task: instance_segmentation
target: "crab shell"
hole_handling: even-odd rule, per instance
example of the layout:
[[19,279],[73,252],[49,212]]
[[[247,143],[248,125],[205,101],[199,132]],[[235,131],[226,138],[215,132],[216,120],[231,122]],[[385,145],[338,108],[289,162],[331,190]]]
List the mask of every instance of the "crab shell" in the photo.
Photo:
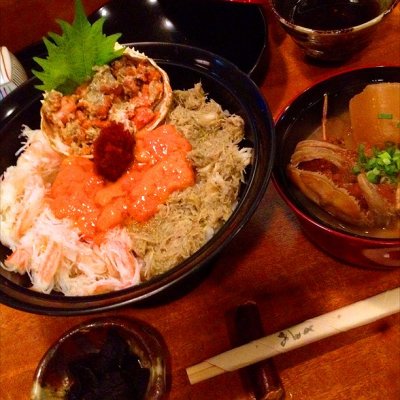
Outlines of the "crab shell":
[[[117,43],[115,49],[125,48],[123,55],[126,55],[135,61],[139,62],[146,60],[161,73],[163,88],[162,97],[154,106],[153,111],[157,112],[157,117],[141,129],[151,130],[157,127],[165,118],[169,110],[172,100],[172,91],[168,75],[153,59],[138,51],[131,47],[125,47]],[[60,133],[63,128],[54,123],[52,120],[47,117],[43,111],[43,105],[41,111],[41,129],[45,134],[54,150],[66,156],[77,155],[89,158],[93,158],[93,154],[82,154],[74,152],[68,144],[64,143],[60,134]],[[49,93],[45,91],[42,104],[44,104]]]
[[383,226],[387,224],[398,215],[400,208],[399,204],[400,188],[398,187],[396,193],[396,204],[389,203],[377,190],[377,185],[370,183],[364,173],[357,175],[357,182],[368,208],[361,207],[359,200],[349,193],[346,189],[335,184],[332,179],[321,172],[309,171],[298,167],[303,162],[320,159],[330,162],[343,171],[351,170],[353,163],[349,151],[340,147],[327,142],[315,140],[305,140],[298,143],[287,168],[288,176],[306,197],[340,220],[355,226],[366,227],[376,224]]

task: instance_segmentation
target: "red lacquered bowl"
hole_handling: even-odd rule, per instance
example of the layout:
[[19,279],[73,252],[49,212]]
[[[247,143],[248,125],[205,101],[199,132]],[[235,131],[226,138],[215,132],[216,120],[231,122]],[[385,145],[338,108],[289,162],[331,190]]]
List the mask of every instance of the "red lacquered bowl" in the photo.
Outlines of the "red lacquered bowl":
[[347,108],[349,99],[361,91],[367,84],[381,82],[399,82],[400,74],[400,67],[380,66],[353,70],[333,76],[314,85],[303,92],[290,103],[277,118],[275,122],[277,149],[273,174],[273,181],[276,189],[297,217],[303,231],[310,240],[328,254],[346,263],[362,267],[375,268],[400,268],[400,231],[398,237],[388,239],[371,237],[349,231],[343,224],[338,223],[330,216],[316,207],[310,207],[311,203],[299,192],[289,180],[286,174],[286,168],[297,143],[305,138],[318,127],[321,122],[324,92],[329,94],[329,107],[333,113],[339,113]]

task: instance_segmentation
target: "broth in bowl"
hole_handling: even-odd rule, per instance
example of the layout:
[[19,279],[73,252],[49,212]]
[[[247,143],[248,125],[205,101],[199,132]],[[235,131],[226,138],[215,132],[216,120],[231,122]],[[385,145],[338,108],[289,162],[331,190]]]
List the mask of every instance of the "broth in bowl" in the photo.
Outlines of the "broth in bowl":
[[328,117],[328,97],[324,96],[324,105],[321,125],[305,140],[298,143],[288,166],[288,176],[305,196],[339,222],[328,222],[354,231],[362,235],[377,237],[398,237],[400,228],[399,211],[399,171],[400,165],[399,134],[399,113],[400,83],[377,83],[366,86],[362,92],[352,97],[347,110],[332,118]]
[[[400,122],[400,83],[376,83],[368,85],[359,93],[351,97],[347,107],[337,115],[329,116],[329,97],[325,96],[320,125],[308,137],[297,144],[287,168],[288,177],[302,194],[298,197],[305,207],[311,207],[312,213],[331,225],[365,236],[384,238],[398,238],[400,230],[400,189],[399,182],[400,160],[399,138]],[[304,196],[313,203],[311,206]]]

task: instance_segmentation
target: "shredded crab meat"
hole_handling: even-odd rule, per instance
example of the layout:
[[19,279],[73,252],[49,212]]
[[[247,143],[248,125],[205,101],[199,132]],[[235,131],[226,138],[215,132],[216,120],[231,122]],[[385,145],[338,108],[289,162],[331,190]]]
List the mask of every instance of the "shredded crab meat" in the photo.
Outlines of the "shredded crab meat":
[[0,195],[1,225],[1,241],[14,252],[2,263],[5,269],[22,274],[28,274],[32,283],[32,289],[44,293],[50,293],[53,289],[72,296],[93,294],[122,289],[140,283],[141,279],[140,273],[142,265],[131,252],[132,243],[126,229],[116,228],[107,233],[103,242],[99,245],[82,241],[79,232],[70,221],[57,219],[46,204],[46,195],[51,185],[51,181],[61,162],[61,157],[53,150],[42,132],[25,129],[27,141],[15,167],[9,168],[2,178]]
[[240,148],[239,143],[244,137],[244,122],[242,118],[223,110],[219,104],[206,96],[201,84],[196,84],[192,89],[173,92],[174,107],[168,116],[168,121],[176,126],[189,141],[194,149],[188,154],[196,169],[196,184],[180,192],[173,193],[165,205],[161,206],[157,214],[145,225],[132,224],[129,228],[133,241],[133,247],[136,254],[145,261],[144,276],[148,278],[166,271],[189,257],[208,241],[230,217],[236,206],[239,193],[240,184],[244,179],[245,168],[251,163],[253,149],[245,147]]
[[52,178],[58,169],[61,162],[61,157],[55,152],[51,148],[46,138],[40,130],[30,130],[25,127],[22,135],[26,138],[26,142],[22,149],[16,165],[8,168],[1,178],[0,193],[0,236],[2,243],[14,250],[18,244],[19,238],[27,229],[41,211],[43,207],[43,200],[48,189]]

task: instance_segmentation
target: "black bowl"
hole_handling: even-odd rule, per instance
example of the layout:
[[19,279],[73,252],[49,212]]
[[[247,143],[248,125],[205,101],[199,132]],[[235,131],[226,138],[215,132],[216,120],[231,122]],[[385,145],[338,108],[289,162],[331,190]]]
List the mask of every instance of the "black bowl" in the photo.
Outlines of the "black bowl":
[[307,138],[316,128],[320,126],[323,107],[323,97],[326,92],[329,96],[328,115],[338,115],[348,109],[349,100],[355,95],[361,92],[367,84],[382,82],[400,82],[400,67],[381,66],[351,70],[331,77],[315,84],[300,94],[287,106],[276,120],[275,128],[277,140],[277,152],[273,174],[274,184],[280,194],[297,217],[303,230],[310,240],[323,250],[333,257],[350,264],[370,268],[400,268],[400,238],[380,238],[370,237],[350,230],[327,213],[315,206],[292,184],[287,175],[286,170],[297,143]]
[[[88,17],[89,21],[93,22],[104,17],[104,33],[108,35],[118,32],[122,34],[120,43],[141,42],[153,42],[176,43],[199,47],[217,54],[232,62],[258,82],[262,80],[268,66],[268,29],[262,6],[255,4],[240,4],[217,0],[160,0],[156,1],[142,0],[110,0]],[[33,55],[42,57],[47,54],[43,41],[42,41],[15,54],[28,73],[38,65],[32,60]]]
[[[241,188],[237,207],[229,219],[208,243],[190,257],[169,271],[141,285],[115,292],[95,296],[77,297],[69,297],[58,294],[43,294],[34,292],[28,289],[29,284],[20,275],[0,269],[0,301],[4,304],[30,312],[57,315],[83,314],[105,310],[146,300],[175,285],[204,266],[232,239],[251,217],[258,205],[267,187],[272,170],[275,148],[273,121],[268,107],[260,91],[250,78],[229,61],[202,49],[187,46],[164,43],[135,43],[135,48],[153,58],[169,73],[172,89],[188,89],[201,80],[206,93],[232,113],[240,115],[245,120],[246,145],[254,148],[254,159],[247,171],[244,183]],[[0,115],[0,173],[16,162],[15,154],[21,145],[20,134],[22,125],[26,124],[31,128],[39,127],[39,114],[41,94],[34,88],[35,80],[31,79],[6,97],[2,104]],[[0,260],[4,260],[9,250],[0,245]]]

